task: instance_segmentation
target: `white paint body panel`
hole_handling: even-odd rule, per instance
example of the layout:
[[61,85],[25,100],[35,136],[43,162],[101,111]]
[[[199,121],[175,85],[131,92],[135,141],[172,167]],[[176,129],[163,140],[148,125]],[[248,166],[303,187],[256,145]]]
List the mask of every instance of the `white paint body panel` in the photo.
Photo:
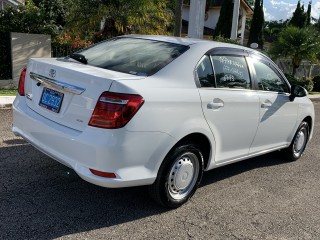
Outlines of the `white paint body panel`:
[[[253,143],[250,150],[250,153],[255,153],[266,150],[275,148],[281,146],[287,146],[291,141],[295,132],[296,128],[299,105],[295,102],[290,102],[289,98],[289,94],[279,94],[272,92],[262,92],[262,90],[259,94],[259,106],[260,112],[259,127]],[[262,107],[262,105],[268,103],[270,104],[270,106]]]
[[[195,66],[207,51],[216,47],[235,47],[234,45],[191,39],[150,36],[141,36],[144,38],[188,45],[190,49],[152,76],[144,77],[115,72],[77,63],[62,63],[55,59],[29,60],[26,82],[26,93],[32,94],[32,100],[18,95],[13,106],[13,131],[24,138],[41,151],[58,161],[75,170],[80,177],[94,184],[106,187],[125,187],[152,184],[156,178],[160,166],[164,158],[177,142],[189,134],[198,133],[206,137],[211,147],[206,170],[261,154],[289,144],[297,127],[306,116],[314,117],[313,105],[308,98],[296,98],[293,103],[285,103],[288,107],[276,111],[268,121],[262,121],[265,114],[261,113],[261,101],[265,98],[265,94],[258,91],[248,90],[214,89],[203,89],[197,87],[194,76]],[[118,129],[104,129],[87,126],[99,96],[105,91],[142,95],[145,101],[143,105],[125,127]],[[86,89],[80,96],[64,92],[65,100],[59,114],[52,113],[38,105],[43,86],[37,86],[29,76],[31,71],[41,75],[46,76],[51,68],[57,69],[56,79]],[[89,168],[105,172],[116,173],[116,178],[103,178],[90,173]],[[219,110],[208,109],[206,105],[215,99],[221,99],[225,105]],[[290,119],[290,124],[286,124],[279,114],[283,114]],[[268,96],[273,102],[277,100]],[[273,136],[279,132],[279,136]],[[246,48],[236,46],[240,49]],[[274,132],[269,134],[269,130]]]
[[[200,88],[199,92],[201,96],[203,112],[217,142],[215,150],[216,163],[232,160],[235,156],[242,157],[248,155],[249,149],[255,136],[258,127],[259,119],[259,97],[255,91],[249,91],[222,89],[210,89]],[[223,106],[213,109],[209,109],[208,106],[211,102],[218,102],[223,102]]]

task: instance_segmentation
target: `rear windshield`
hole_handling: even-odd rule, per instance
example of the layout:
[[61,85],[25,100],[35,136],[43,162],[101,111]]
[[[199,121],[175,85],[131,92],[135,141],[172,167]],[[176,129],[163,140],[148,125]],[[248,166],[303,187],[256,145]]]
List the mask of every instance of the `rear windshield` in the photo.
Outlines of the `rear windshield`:
[[149,76],[155,73],[186,51],[189,47],[183,45],[165,42],[142,39],[130,38],[115,38],[110,40],[102,42],[86,49],[80,51],[77,53],[84,55],[87,60],[87,64],[98,67],[115,71],[142,76]]

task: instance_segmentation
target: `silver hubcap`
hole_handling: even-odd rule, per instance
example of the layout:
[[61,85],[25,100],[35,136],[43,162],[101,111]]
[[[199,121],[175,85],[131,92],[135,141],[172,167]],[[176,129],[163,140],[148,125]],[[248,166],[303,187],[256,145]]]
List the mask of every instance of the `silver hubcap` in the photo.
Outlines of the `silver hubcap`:
[[296,155],[300,154],[300,153],[303,149],[306,142],[306,131],[305,129],[301,129],[296,136],[294,143],[294,152]]
[[170,173],[168,177],[168,187],[169,193],[171,197],[177,200],[181,199],[188,195],[192,190],[196,184],[199,173],[199,162],[198,158],[194,153],[188,152],[178,157],[172,166]]

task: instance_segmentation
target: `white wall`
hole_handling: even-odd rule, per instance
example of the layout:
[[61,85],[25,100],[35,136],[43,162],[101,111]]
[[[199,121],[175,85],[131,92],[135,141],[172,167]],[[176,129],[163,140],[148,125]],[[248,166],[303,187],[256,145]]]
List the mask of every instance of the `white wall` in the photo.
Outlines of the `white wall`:
[[21,71],[26,65],[29,58],[33,57],[34,58],[46,57],[51,58],[51,39],[50,35],[35,34],[17,33],[11,33],[11,45],[12,67],[12,80],[0,80],[0,88],[13,88],[17,87]]
[[[220,14],[220,8],[210,8],[208,12],[208,16],[207,21],[205,18],[204,25],[205,27],[213,29],[215,28]],[[190,7],[188,6],[183,6],[182,17],[182,19],[188,21],[189,19],[189,11]]]

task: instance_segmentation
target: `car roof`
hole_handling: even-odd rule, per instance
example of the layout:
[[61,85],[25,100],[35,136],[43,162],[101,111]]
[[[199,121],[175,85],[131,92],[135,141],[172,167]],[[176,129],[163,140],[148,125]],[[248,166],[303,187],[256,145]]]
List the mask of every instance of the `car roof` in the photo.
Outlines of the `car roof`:
[[126,37],[135,38],[146,39],[150,40],[166,42],[178,44],[188,46],[196,43],[203,42],[210,42],[205,40],[200,39],[196,39],[185,37],[163,36],[165,35],[145,35],[132,34],[128,35],[120,36],[121,37]]
[[190,38],[186,37],[176,37],[172,36],[156,35],[147,35],[132,34],[128,35],[124,35],[119,37],[126,37],[144,39],[158,41],[166,42],[184,45],[186,46],[195,45],[206,45],[211,48],[215,48],[219,47],[224,48],[233,48],[245,50],[248,52],[262,56],[266,57],[265,55],[260,52],[250,48],[239,45],[227,43],[208,40]]
[[128,35],[123,35],[118,37],[130,38],[145,39],[149,40],[165,42],[183,45],[186,46],[199,46],[210,49],[216,48],[220,48],[233,49],[242,50],[248,53],[249,54],[253,54],[256,56],[264,58],[264,59],[272,62],[272,61],[269,57],[257,50],[239,45],[228,43],[209,40],[197,39],[185,37],[166,36],[162,35],[145,35],[135,34],[132,34]]

